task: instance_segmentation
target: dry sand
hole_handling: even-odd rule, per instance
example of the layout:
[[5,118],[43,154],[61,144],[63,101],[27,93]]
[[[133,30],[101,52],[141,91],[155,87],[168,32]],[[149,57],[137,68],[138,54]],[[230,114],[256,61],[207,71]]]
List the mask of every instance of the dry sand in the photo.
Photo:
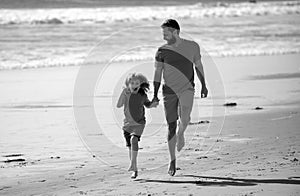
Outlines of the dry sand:
[[[210,122],[190,125],[186,133],[187,144],[183,151],[178,154],[177,174],[173,177],[167,175],[168,154],[166,140],[166,126],[161,119],[162,106],[151,111],[150,120],[140,144],[141,150],[138,158],[139,174],[137,179],[131,180],[130,175],[126,170],[128,163],[127,152],[123,142],[117,119],[114,123],[109,119],[102,120],[101,112],[105,114],[113,106],[105,104],[106,97],[98,97],[95,105],[102,110],[95,110],[102,123],[103,130],[92,136],[93,140],[85,142],[89,145],[97,145],[102,152],[89,152],[81,140],[73,116],[72,95],[78,67],[52,68],[32,70],[0,71],[0,123],[1,127],[0,148],[0,195],[300,195],[299,145],[300,109],[299,98],[300,90],[299,65],[300,55],[284,55],[282,56],[252,57],[220,58],[215,60],[223,79],[226,95],[226,102],[237,102],[237,107],[226,107],[224,124],[221,131],[214,129],[222,120],[223,116],[210,116],[211,101],[196,99],[195,104],[199,106],[200,116],[192,116],[192,122],[207,121]],[[214,107],[225,108],[221,104]],[[254,110],[259,106],[262,110]],[[109,138],[112,133],[113,139]]]

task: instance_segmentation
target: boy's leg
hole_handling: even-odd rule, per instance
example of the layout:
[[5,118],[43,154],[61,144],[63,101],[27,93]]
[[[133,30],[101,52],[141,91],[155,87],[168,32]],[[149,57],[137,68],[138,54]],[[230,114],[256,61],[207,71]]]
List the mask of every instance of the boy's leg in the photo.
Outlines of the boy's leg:
[[139,148],[138,143],[143,132],[145,125],[141,124],[142,125],[133,126],[132,128],[132,132],[130,137],[131,149],[131,160],[130,167],[129,171],[133,171],[133,175],[130,177],[135,178],[137,177],[137,158],[138,150]]
[[[126,128],[122,128],[124,129],[124,133],[123,133],[125,138],[126,144],[127,148],[128,146],[129,154],[129,158],[131,164],[132,152],[131,154],[132,149],[131,144],[131,132],[130,134],[131,130],[127,127]],[[130,165],[128,169],[128,171],[132,171],[132,165]]]
[[133,172],[131,176],[131,178],[136,178],[137,176],[137,162],[138,146],[138,142],[139,140],[137,136],[133,135],[131,138],[131,146],[132,144],[131,151],[131,168]]
[[135,167],[133,168],[136,169],[136,163],[138,151],[138,137],[133,135],[131,138],[131,146],[132,144],[131,151],[131,165]]
[[177,150],[180,151],[184,146],[185,145],[184,132],[186,129],[190,120],[190,116],[192,109],[193,106],[194,90],[187,90],[181,94],[179,98],[180,116],[178,131],[177,136]]
[[129,154],[129,158],[131,162],[131,148],[132,147],[128,146]]

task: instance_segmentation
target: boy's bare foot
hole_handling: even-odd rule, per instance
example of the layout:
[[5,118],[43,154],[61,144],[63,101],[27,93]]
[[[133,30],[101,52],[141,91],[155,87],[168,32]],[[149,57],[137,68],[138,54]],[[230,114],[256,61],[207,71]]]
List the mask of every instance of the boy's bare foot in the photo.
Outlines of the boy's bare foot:
[[135,179],[138,175],[138,171],[133,171],[131,177],[133,179]]
[[184,133],[177,133],[177,151],[180,152],[184,146],[185,144],[185,142]]
[[172,160],[169,165],[168,173],[170,176],[174,176],[176,172],[176,159],[174,160]]

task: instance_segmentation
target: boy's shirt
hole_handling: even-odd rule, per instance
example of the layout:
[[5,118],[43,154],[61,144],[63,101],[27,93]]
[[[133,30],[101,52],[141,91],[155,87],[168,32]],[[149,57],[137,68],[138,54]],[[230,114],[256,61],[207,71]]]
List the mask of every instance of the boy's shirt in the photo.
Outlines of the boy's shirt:
[[128,89],[124,89],[122,93],[124,96],[120,95],[123,97],[122,102],[124,106],[124,113],[125,117],[124,122],[124,126],[128,126],[145,124],[146,123],[144,106],[148,107],[151,103],[148,98],[146,94],[142,95],[139,93],[131,93]]

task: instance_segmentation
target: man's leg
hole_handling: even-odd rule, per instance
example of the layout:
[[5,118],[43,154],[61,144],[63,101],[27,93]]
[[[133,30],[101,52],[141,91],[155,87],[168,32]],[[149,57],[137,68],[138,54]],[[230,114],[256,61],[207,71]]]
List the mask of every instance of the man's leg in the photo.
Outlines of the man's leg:
[[180,110],[179,114],[180,114],[179,126],[177,134],[177,150],[180,151],[181,151],[185,144],[184,132],[186,129],[190,120],[190,116],[192,109],[193,104],[194,92],[193,90],[188,90],[186,91],[180,95],[179,100]]
[[177,127],[178,111],[178,105],[179,101],[177,95],[175,94],[164,94],[164,106],[166,117],[166,119],[168,123],[168,137],[167,135],[168,142],[168,146],[170,157],[170,161],[169,165],[168,172],[171,176],[175,175],[176,169],[176,156],[175,152],[176,142],[176,131]]
[[168,171],[169,175],[174,176],[176,172],[176,157],[175,153],[176,139],[176,135],[177,121],[170,123],[168,123],[168,145],[170,157],[170,162]]

